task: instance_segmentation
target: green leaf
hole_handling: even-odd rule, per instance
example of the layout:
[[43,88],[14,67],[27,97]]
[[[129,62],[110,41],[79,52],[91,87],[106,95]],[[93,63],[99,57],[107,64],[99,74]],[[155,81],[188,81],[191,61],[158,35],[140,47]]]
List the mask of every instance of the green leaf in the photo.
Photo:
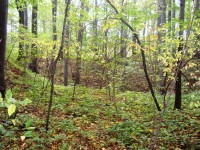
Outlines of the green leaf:
[[8,106],[8,115],[11,116],[16,110],[16,105],[14,104],[12,104]]
[[25,137],[32,137],[33,136],[32,131],[26,131],[24,134]]
[[21,104],[19,105],[25,106],[33,102],[29,99],[27,97],[25,100],[18,102]]
[[194,106],[197,108],[200,107],[200,102],[198,100],[195,104],[194,102]]
[[17,102],[14,98],[10,97],[12,98],[7,99],[7,103],[13,104],[17,104]]
[[12,99],[12,93],[10,89],[6,91],[6,95],[5,96],[8,101],[11,97]]
[[2,135],[6,133],[6,130],[3,125],[0,124],[0,135]]
[[32,125],[33,120],[32,119],[29,119],[27,122],[26,120],[25,127],[28,128]]

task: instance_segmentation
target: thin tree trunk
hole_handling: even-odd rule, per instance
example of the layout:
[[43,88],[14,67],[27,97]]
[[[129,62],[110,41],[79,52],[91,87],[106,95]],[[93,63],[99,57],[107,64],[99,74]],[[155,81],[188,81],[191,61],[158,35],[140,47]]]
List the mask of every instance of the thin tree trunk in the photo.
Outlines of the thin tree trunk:
[[[31,63],[29,65],[29,69],[36,73],[38,73],[37,64],[37,45],[34,43],[32,43],[32,47],[31,54],[32,55],[31,58]],[[32,33],[35,38],[37,38],[37,28],[38,30],[37,25],[38,25],[37,22],[38,4],[34,4],[32,7]]]
[[[120,54],[122,58],[124,58],[123,62],[122,60],[123,64],[122,79],[122,88],[121,86],[122,91],[125,91],[127,87],[126,84],[125,79],[126,71],[126,67],[127,63],[125,59],[127,55],[126,46],[126,40],[124,40],[128,37],[126,29],[123,25],[123,22],[121,26],[120,36],[121,40],[120,38]],[[124,12],[123,5],[124,7],[124,0],[121,1],[122,12]]]
[[173,0],[169,0],[168,5],[168,25],[169,23],[168,28],[168,32],[171,39],[172,34],[171,33],[172,25],[171,27],[172,15],[172,2],[171,1]]
[[[177,78],[175,86],[175,98],[174,109],[181,109],[181,101],[182,95],[181,91],[182,87],[181,75],[181,71],[180,68],[176,68],[179,69],[178,72]],[[180,42],[179,43],[178,52],[181,52],[183,49],[183,23],[184,19],[185,7],[185,0],[180,0],[180,25],[179,38]],[[177,63],[177,64],[181,64],[183,62],[179,62],[181,61],[180,59]]]
[[132,50],[132,55],[136,54],[135,50],[136,52],[136,46],[137,42],[136,44],[136,39],[134,35],[134,33],[132,33],[132,43],[133,41]]
[[23,3],[18,0],[16,0],[16,4],[19,15],[19,54],[17,60],[19,61],[23,58],[25,58],[25,54],[24,50],[25,51],[24,39],[23,35],[24,37],[25,23],[25,7],[24,9],[25,5],[24,7],[25,4],[21,4]]
[[56,51],[57,45],[56,46],[57,38],[57,29],[56,25],[57,21],[57,0],[53,0],[52,3],[52,20],[53,34],[52,39],[54,43],[53,48],[51,52],[51,56],[49,72],[49,76],[51,76],[51,74],[53,74],[54,57],[54,52]]
[[[195,6],[195,10],[196,18],[194,19],[199,19],[200,17],[200,0],[196,0]],[[200,40],[200,35],[197,35],[197,39]],[[200,23],[198,23],[198,28],[200,25]]]
[[[166,22],[166,4],[165,0],[158,0],[158,11],[159,15],[157,24],[158,30],[158,52],[161,56],[163,52],[161,50],[162,44],[165,42],[161,39],[165,36],[165,32],[162,30],[161,29]],[[157,68],[161,68],[159,70],[159,75],[161,80],[159,81],[160,83],[159,82],[160,86],[160,93],[163,95],[165,92],[165,90],[164,90],[166,86],[165,83],[164,81],[163,83],[163,81],[165,77],[163,75],[163,67],[164,67],[162,63],[160,62],[158,62],[159,67]]]
[[[80,13],[79,29],[78,32],[78,38],[77,40],[79,44],[79,48],[78,46],[76,53],[77,51],[76,64],[76,69],[75,82],[76,84],[80,84],[80,78],[81,62],[81,52],[83,41],[82,42],[83,38],[83,34],[84,30],[82,21],[81,19],[83,18],[83,14]],[[84,3],[85,2],[81,1],[81,8],[83,11],[84,7]]]
[[94,1],[95,5],[94,3],[95,7],[95,16],[93,24],[93,39],[94,47],[94,51],[97,52],[98,46],[97,48],[98,44],[97,46],[98,41],[97,43],[98,30],[98,26],[97,28],[98,24],[97,15],[98,1],[96,0]]
[[25,72],[27,68],[28,54],[29,45],[26,43],[28,43],[26,39],[25,40],[26,36],[26,32],[28,31],[28,8],[26,3],[25,1],[24,12],[24,29],[25,29],[23,33],[23,38],[24,42],[23,40],[24,45],[23,56],[24,54],[23,59],[24,59],[23,64],[23,70],[24,68],[23,72],[24,78],[22,79],[25,79]]
[[64,59],[64,86],[67,86],[68,84],[69,69],[69,42],[70,38],[69,40],[70,36],[70,22],[68,19],[66,29],[66,39],[67,39],[66,43],[66,47],[67,51],[66,55]]
[[62,50],[63,52],[64,42],[65,34],[66,22],[68,17],[69,7],[71,0],[68,0],[67,4],[66,5],[65,11],[65,15],[63,23],[62,37],[61,42],[60,48],[57,56],[54,62],[52,70],[54,72],[52,72],[53,74],[51,76],[51,86],[50,97],[49,102],[47,115],[46,120],[46,131],[48,131],[49,127],[50,114],[53,100],[54,84],[54,80],[56,68],[57,63],[60,57]]
[[[175,1],[175,0],[172,0],[172,18],[175,19],[176,17],[176,11],[175,4],[176,6]],[[173,20],[172,25],[172,37],[176,36],[175,35],[175,23]],[[175,54],[175,50],[173,50],[174,55]]]
[[2,2],[1,0],[0,9],[0,19],[1,17],[0,26],[0,92],[3,98],[5,98],[6,87],[5,80],[5,61],[6,45],[7,28],[7,24],[8,8],[8,0],[3,0]]
[[[104,66],[104,70],[103,68],[102,73],[103,77],[105,75],[106,92],[106,95],[108,95],[108,100],[109,98],[111,102],[111,92],[109,84],[110,84],[109,81],[110,83],[108,72],[107,65],[105,65]],[[106,29],[104,33],[104,36],[106,40],[105,39],[104,49],[103,56],[104,54],[104,59],[106,63],[107,64],[108,60],[108,40],[109,42],[108,37],[109,29]],[[108,7],[106,4],[105,9],[106,14],[108,11]],[[107,17],[106,15],[105,21],[107,22],[108,15]]]
[[[121,49],[120,47],[120,53],[122,58],[126,58],[126,47],[125,49],[126,45],[126,40],[125,42],[126,34],[126,30],[124,26],[123,25],[122,23],[121,27],[120,36],[121,40],[120,38],[121,42],[120,40]],[[124,7],[124,0],[121,1],[122,12],[124,12],[123,5]]]

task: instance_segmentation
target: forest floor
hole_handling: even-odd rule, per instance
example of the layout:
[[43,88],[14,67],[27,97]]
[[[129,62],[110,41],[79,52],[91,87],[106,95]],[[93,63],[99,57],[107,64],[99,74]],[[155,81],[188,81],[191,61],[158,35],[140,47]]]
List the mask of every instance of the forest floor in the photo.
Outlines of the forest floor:
[[[31,73],[24,73],[12,65],[9,65],[7,72],[9,76],[8,82],[8,86],[12,91],[14,99],[20,101],[26,98],[33,100],[31,104],[25,107],[18,107],[19,112],[16,117],[16,126],[12,125],[10,120],[5,121],[4,115],[6,111],[0,110],[1,115],[0,120],[0,149],[44,149],[55,150],[59,149],[66,150],[66,149],[73,150],[79,149],[90,150],[98,150],[143,149],[150,149],[151,144],[155,133],[155,129],[160,125],[160,112],[158,112],[149,93],[129,91],[123,92],[119,92],[116,96],[115,100],[110,101],[106,93],[104,88],[100,90],[83,86],[77,86],[74,101],[72,98],[73,86],[69,86],[65,87],[60,85],[56,85],[53,100],[52,111],[50,121],[49,132],[45,131],[46,114],[48,105],[50,89],[46,85],[50,83],[40,75],[35,76]],[[194,91],[190,93],[183,95],[183,109],[180,111],[173,110],[173,97],[169,101],[169,105],[164,117],[158,137],[156,149],[160,150],[169,149],[174,149],[178,150],[183,149],[200,149],[200,91]],[[159,102],[162,106],[162,97],[158,95]]]

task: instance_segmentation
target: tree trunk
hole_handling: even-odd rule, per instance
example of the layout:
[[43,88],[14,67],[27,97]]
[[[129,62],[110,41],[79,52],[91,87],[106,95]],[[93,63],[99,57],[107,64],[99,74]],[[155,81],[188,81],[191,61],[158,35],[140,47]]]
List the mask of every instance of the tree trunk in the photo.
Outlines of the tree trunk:
[[[127,35],[125,27],[124,27],[122,23],[121,27],[120,36],[121,40],[120,38],[121,41],[120,42],[121,47],[120,48],[120,54],[122,58],[126,58],[126,43],[125,38],[127,37],[126,33]],[[122,12],[124,12],[123,5],[124,7],[124,0],[121,1]]]
[[97,42],[98,38],[97,40],[98,32],[98,26],[97,28],[98,24],[97,15],[98,1],[96,0],[94,1],[95,5],[94,3],[95,7],[95,17],[93,23],[93,40],[94,46],[93,50],[98,53],[97,51],[98,47],[97,43],[99,42]]
[[[64,59],[64,86],[67,86],[68,85],[68,81],[69,71],[68,72],[69,68],[69,47],[70,33],[70,22],[68,19],[66,29],[66,40],[67,38],[66,45],[67,53],[64,55],[66,55]],[[69,4],[71,1],[72,0],[70,0]]]
[[[79,44],[79,48],[78,46],[76,53],[77,51],[76,65],[76,69],[75,82],[76,84],[80,84],[80,78],[81,62],[81,51],[82,47],[83,33],[84,32],[82,20],[83,14],[80,14],[79,28],[78,33],[78,38],[77,40]],[[81,8],[83,11],[84,7],[84,3],[85,2],[81,1]]]
[[[175,86],[175,100],[174,109],[181,109],[181,99],[182,95],[181,91],[182,87],[181,76],[181,71],[179,66],[182,66],[179,64],[183,64],[182,63],[180,59],[177,63],[178,63],[177,71],[178,75],[177,73],[177,78]],[[185,0],[180,0],[180,25],[179,38],[180,42],[179,43],[178,52],[181,52],[183,49],[183,23],[184,19],[185,7]]]
[[135,50],[136,52],[136,46],[137,42],[135,37],[133,32],[132,34],[132,44],[133,42],[132,49],[132,55],[135,55],[136,54]]
[[65,14],[63,23],[62,36],[60,48],[56,58],[52,66],[53,71],[52,69],[51,82],[50,98],[49,100],[48,109],[46,120],[46,130],[47,132],[49,128],[49,124],[51,109],[53,101],[54,84],[54,80],[56,68],[57,63],[60,57],[62,50],[63,52],[64,42],[65,34],[66,22],[68,17],[69,7],[71,0],[68,0],[67,4],[66,2]]
[[172,26],[171,28],[172,14],[172,2],[171,1],[173,0],[169,0],[168,3],[168,24],[169,24],[168,29],[169,35],[171,39],[171,32]]
[[[172,18],[175,19],[176,17],[176,11],[175,4],[176,6],[175,0],[172,0]],[[173,20],[172,25],[172,37],[175,36],[175,24]],[[175,51],[174,52],[175,54]]]
[[[31,58],[31,63],[29,65],[29,69],[36,73],[38,73],[37,64],[37,45],[34,43],[32,43],[32,47],[31,54],[32,55]],[[37,22],[38,4],[34,4],[32,7],[32,33],[36,39],[37,37],[37,28],[38,30],[37,25],[38,25]]]
[[8,8],[8,0],[3,0],[2,2],[1,0],[0,11],[0,19],[1,17],[0,26],[0,92],[3,98],[5,98],[6,87],[5,80],[5,61],[6,45],[7,28],[7,24]]
[[[123,22],[121,26],[120,37],[121,35],[120,39],[121,37],[120,42],[120,52],[121,58],[124,58],[123,62],[122,60],[123,64],[122,79],[122,83],[121,90],[124,91],[127,89],[127,85],[125,75],[126,77],[126,71],[127,61],[125,59],[127,56],[126,42],[125,38],[126,40],[128,36],[127,33],[127,29],[124,27]],[[122,12],[124,12],[123,6],[125,5],[124,0],[121,1]]]
[[28,10],[27,5],[25,5],[24,10],[24,27],[27,31],[28,29]]
[[17,60],[19,61],[23,58],[25,57],[25,52],[24,54],[25,47],[24,43],[24,39],[23,35],[24,37],[25,23],[25,4],[21,2],[18,0],[16,0],[16,4],[19,15],[19,54]]
[[54,53],[56,50],[57,44],[56,46],[57,38],[57,29],[56,25],[57,21],[57,0],[53,0],[52,3],[52,26],[53,30],[52,30],[53,32],[52,39],[54,43],[53,48],[51,52],[51,57],[49,69],[49,75],[50,77],[53,73],[54,57]]
[[[199,19],[200,17],[200,0],[196,0],[195,7],[195,9],[196,19]],[[200,34],[197,34],[196,37],[196,38],[199,42],[200,38]],[[200,27],[200,23],[198,23],[198,27]]]
[[[158,11],[159,15],[157,23],[158,31],[158,51],[159,55],[162,55],[163,52],[161,50],[162,44],[165,42],[162,39],[163,36],[164,38],[165,34],[163,30],[161,30],[161,29],[166,22],[166,4],[165,0],[158,0]],[[160,93],[163,95],[165,92],[165,90],[164,90],[166,86],[165,83],[164,81],[163,83],[164,78],[163,73],[163,65],[160,61],[158,64],[160,69],[159,70],[159,75],[161,79],[159,85],[160,83]]]

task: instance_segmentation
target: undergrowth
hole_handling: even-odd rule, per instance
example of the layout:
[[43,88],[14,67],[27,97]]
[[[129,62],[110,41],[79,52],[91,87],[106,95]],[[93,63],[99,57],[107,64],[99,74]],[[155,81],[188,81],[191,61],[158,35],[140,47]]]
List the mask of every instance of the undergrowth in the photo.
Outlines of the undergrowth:
[[[45,87],[46,84],[50,85],[47,80],[40,76],[34,76],[32,73],[21,75],[8,70],[13,85],[10,88],[12,89],[13,95],[16,99],[28,98],[32,100],[32,103],[22,110],[19,110],[19,113],[16,117],[17,122],[15,126],[14,125],[5,123],[0,125],[0,149],[74,149],[149,149],[153,139],[155,129],[159,126],[160,113],[156,111],[153,101],[148,93],[134,92],[129,91],[117,94],[115,101],[110,101],[107,97],[104,89],[101,90],[88,88],[81,86],[77,86],[76,91],[75,99],[72,101],[73,86],[64,87],[56,85],[54,94],[52,111],[50,121],[50,130],[45,133],[45,120],[47,108],[47,104],[49,99],[49,86]],[[200,130],[199,119],[199,106],[200,92],[193,92],[183,96],[183,110],[177,112],[170,107],[166,111],[158,138],[157,149],[198,149],[199,147]],[[172,98],[170,101],[170,106],[174,103]],[[33,130],[28,130],[27,127],[34,127]],[[162,105],[162,100],[160,96],[159,101]],[[14,69],[17,69],[15,65]]]

